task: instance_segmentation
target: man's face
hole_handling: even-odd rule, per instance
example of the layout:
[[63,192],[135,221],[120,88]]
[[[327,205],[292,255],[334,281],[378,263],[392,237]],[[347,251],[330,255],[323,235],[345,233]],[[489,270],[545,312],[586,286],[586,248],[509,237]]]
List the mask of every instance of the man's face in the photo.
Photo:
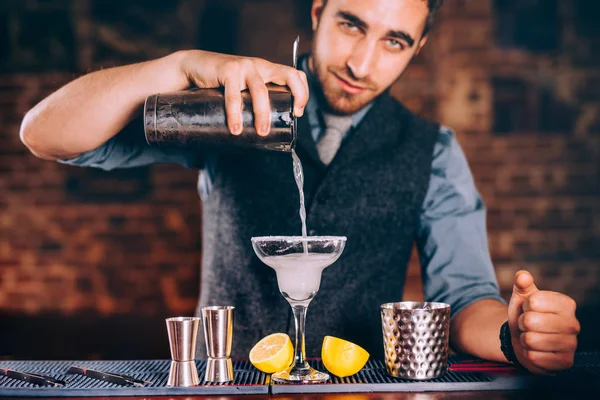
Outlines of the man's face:
[[324,8],[322,0],[313,0],[311,15],[314,33],[310,63],[311,70],[320,81],[324,97],[332,111],[341,114],[351,114],[361,109],[395,82],[403,72],[412,58],[425,43],[426,39],[422,35],[429,12],[427,0],[328,0]]

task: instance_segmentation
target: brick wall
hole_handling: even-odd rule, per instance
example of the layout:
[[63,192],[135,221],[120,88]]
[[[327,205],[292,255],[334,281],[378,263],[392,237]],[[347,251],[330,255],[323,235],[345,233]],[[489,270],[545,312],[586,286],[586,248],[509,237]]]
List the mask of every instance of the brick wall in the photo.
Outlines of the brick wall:
[[[194,190],[198,172],[170,164],[110,172],[72,167],[37,159],[20,143],[18,132],[21,120],[28,109],[60,86],[88,71],[162,56],[183,47],[193,47],[196,36],[195,27],[201,4],[197,2],[166,2],[64,1],[45,1],[11,2],[11,7],[0,6],[0,13],[9,23],[0,25],[9,40],[9,46],[3,48],[0,70],[0,234],[0,355],[20,357],[169,357],[163,317],[193,313],[198,293],[200,254],[200,202]],[[53,346],[39,346],[31,338],[31,330],[45,333],[45,338],[52,338]]]
[[[600,86],[590,87],[598,77],[598,56],[586,51],[599,41],[599,30],[581,33],[582,21],[576,18],[587,5],[599,8],[588,1],[555,1],[524,4],[517,2],[461,1],[462,6],[445,8],[439,32],[438,56],[436,80],[439,88],[438,118],[457,130],[468,157],[479,188],[489,207],[488,219],[490,246],[500,283],[505,291],[509,289],[515,270],[524,267],[533,273],[541,287],[566,292],[582,304],[599,302],[600,216]],[[518,12],[530,16],[541,9],[552,22],[545,25],[534,18],[518,19]]]
[[[303,52],[309,48],[310,32],[307,1],[241,0],[199,1],[31,0],[0,5],[0,167],[0,317],[12,338],[23,338],[21,325],[37,321],[41,330],[59,322],[87,332],[97,331],[96,341],[143,328],[153,339],[126,346],[118,354],[166,355],[163,317],[192,314],[198,293],[200,230],[200,204],[194,189],[197,173],[178,166],[165,165],[110,172],[81,169],[39,160],[29,154],[18,139],[18,129],[24,113],[46,95],[86,71],[159,57],[181,48],[201,48],[257,56],[290,64],[293,37],[299,32]],[[588,16],[598,5],[588,0],[543,2],[545,18],[525,19],[538,10],[535,2],[476,0],[448,0],[427,46],[392,92],[418,113],[436,119],[454,129],[468,157],[477,184],[487,204],[490,247],[504,295],[508,297],[514,272],[521,267],[532,271],[540,287],[568,293],[586,310],[600,304],[600,161],[600,51],[598,26]],[[83,356],[111,357],[113,347],[96,345],[74,350],[65,345],[60,352]],[[412,260],[405,299],[421,298],[417,259]],[[0,355],[41,357],[24,344],[0,349]],[[55,327],[57,341],[62,333]]]

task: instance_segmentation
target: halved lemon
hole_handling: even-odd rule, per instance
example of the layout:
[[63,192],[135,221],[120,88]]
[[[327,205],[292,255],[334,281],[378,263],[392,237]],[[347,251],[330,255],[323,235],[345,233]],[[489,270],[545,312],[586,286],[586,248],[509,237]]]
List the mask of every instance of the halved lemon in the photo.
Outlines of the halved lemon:
[[370,354],[360,346],[346,340],[330,336],[325,336],[323,343],[321,356],[324,365],[329,372],[341,378],[353,375],[360,371],[369,359]]
[[254,345],[249,354],[250,362],[259,370],[265,373],[272,373],[282,371],[292,364],[294,356],[294,352],[292,343],[290,337],[284,333],[274,333],[265,337]]

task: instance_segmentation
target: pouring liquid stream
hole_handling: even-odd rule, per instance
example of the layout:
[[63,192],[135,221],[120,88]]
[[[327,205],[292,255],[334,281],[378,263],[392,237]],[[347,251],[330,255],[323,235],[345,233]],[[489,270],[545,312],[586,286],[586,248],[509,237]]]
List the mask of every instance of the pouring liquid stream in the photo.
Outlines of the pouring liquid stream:
[[[299,192],[300,203],[300,207],[299,212],[301,220],[302,228],[302,237],[305,238],[307,237],[306,219],[305,202],[303,188],[304,181],[303,174],[303,170],[301,162],[294,149],[292,149],[293,166],[294,176]],[[307,243],[306,241],[303,241],[303,246],[304,254],[308,254]]]

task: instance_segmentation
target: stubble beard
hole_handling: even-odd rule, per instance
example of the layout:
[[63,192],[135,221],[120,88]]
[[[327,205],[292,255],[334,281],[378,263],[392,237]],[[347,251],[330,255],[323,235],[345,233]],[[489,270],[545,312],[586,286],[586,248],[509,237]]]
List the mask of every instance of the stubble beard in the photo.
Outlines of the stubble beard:
[[379,92],[369,89],[365,89],[364,93],[357,95],[350,94],[337,87],[335,80],[337,79],[330,70],[330,69],[319,64],[313,56],[313,71],[320,85],[320,94],[325,101],[330,112],[341,115],[350,115],[355,113],[360,110],[376,98]]

